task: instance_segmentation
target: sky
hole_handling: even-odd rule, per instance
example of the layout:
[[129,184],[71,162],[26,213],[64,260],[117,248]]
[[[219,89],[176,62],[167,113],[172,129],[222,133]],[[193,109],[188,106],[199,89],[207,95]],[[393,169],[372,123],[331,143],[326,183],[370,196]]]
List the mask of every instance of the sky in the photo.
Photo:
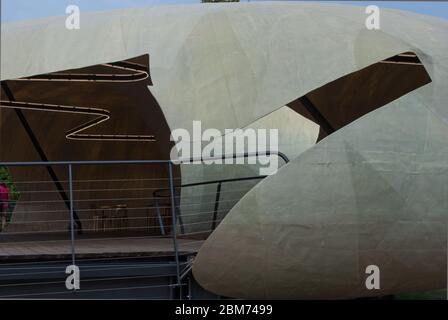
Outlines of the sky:
[[[78,5],[81,11],[101,11],[113,9],[135,7],[149,5],[177,4],[184,3],[199,3],[201,0],[1,0],[1,21],[4,22],[41,18],[45,17],[65,15],[65,8],[69,5]],[[394,1],[330,1],[334,3],[342,3],[350,5],[357,5],[366,6],[369,4],[373,4],[377,5],[381,8],[391,8],[405,10],[440,17],[448,20],[448,1],[439,1],[435,2],[427,1],[402,1],[398,2]],[[240,0],[240,2],[247,2],[247,0]],[[254,2],[258,0],[250,0],[250,2]]]

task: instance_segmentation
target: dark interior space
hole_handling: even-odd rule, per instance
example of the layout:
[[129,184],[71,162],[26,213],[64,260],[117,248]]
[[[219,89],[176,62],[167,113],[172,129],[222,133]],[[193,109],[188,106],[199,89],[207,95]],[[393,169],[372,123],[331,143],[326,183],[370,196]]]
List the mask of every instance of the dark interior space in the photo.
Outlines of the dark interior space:
[[320,129],[317,142],[321,140],[333,132],[338,130],[366,114],[375,110],[422,86],[431,82],[430,78],[423,65],[416,54],[407,52],[389,58],[333,81],[291,102],[288,106],[305,117],[320,125]]
[[[0,161],[7,162],[95,160],[167,160],[173,144],[170,140],[170,130],[161,109],[149,89],[152,84],[150,76],[150,60],[148,54],[132,59],[15,80],[2,82],[0,118],[0,144],[1,148]],[[86,231],[94,229],[94,217],[103,206],[124,206],[129,219],[126,229],[133,233],[158,231],[150,225],[156,222],[151,219],[152,191],[156,188],[166,188],[168,184],[168,168],[166,164],[141,165],[80,166],[73,169],[75,207]],[[41,167],[8,168],[21,196],[15,207],[12,222],[8,227],[8,231],[66,232],[69,213],[63,196],[67,193],[67,168],[63,166],[52,166],[51,168]],[[180,177],[179,166],[173,166],[176,182]],[[33,223],[43,220],[47,223]]]

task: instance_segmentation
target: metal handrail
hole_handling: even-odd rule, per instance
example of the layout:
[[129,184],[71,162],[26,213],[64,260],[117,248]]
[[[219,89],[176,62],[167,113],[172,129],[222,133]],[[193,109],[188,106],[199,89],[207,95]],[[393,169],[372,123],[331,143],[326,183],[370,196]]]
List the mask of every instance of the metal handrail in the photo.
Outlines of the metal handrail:
[[0,166],[39,166],[46,165],[44,166],[63,165],[104,165],[109,165],[132,164],[167,164],[173,161],[169,160],[90,160],[83,160],[79,161],[42,161],[20,162],[0,162]]
[[168,165],[169,184],[171,192],[171,211],[173,231],[171,236],[172,238],[176,262],[176,276],[177,282],[174,286],[181,286],[179,252],[177,243],[176,226],[176,219],[174,188],[172,162],[171,160],[118,160],[104,161],[96,160],[94,161],[52,161],[30,162],[0,162],[0,166],[18,167],[31,166],[43,166],[49,168],[52,166],[65,166],[68,170],[68,197],[65,199],[68,203],[68,208],[70,215],[70,222],[69,229],[71,236],[71,261],[74,266],[76,262],[76,243],[74,234],[75,230],[75,226],[74,225],[76,221],[73,194],[73,174],[72,170],[74,165],[102,165],[145,164],[164,164]]
[[[0,162],[0,166],[31,166],[54,165],[99,165],[106,164],[104,165],[121,164],[149,164],[162,163],[166,164],[175,162],[171,160],[81,160],[77,161],[49,161],[11,162]],[[248,157],[264,155],[270,155],[272,154],[277,155],[283,159],[286,163],[290,162],[286,155],[281,152],[275,152],[267,151],[265,152],[247,153],[241,154],[227,155],[229,156],[224,155],[220,157],[198,158],[181,159],[180,161],[181,163],[189,161],[199,161],[200,158],[202,161],[218,159],[226,159],[230,157],[234,158],[244,157]]]
[[288,157],[283,153],[279,151],[274,151],[266,150],[268,151],[257,152],[259,151],[250,153],[248,152],[240,154],[236,153],[231,155],[226,155],[207,157],[203,157],[201,156],[199,157],[181,158],[176,161],[172,161],[181,163],[186,162],[186,163],[198,161],[201,162],[209,160],[216,160],[235,159],[245,157],[261,156],[276,155],[283,159],[285,163],[288,163],[289,161]]
[[[244,181],[251,180],[264,179],[267,175],[257,175],[259,176],[244,177],[240,178],[222,179],[209,181],[205,181],[196,183],[182,184],[179,186],[174,186],[175,210],[176,216],[179,221],[180,230],[183,235],[185,231],[180,211],[180,204],[179,198],[176,194],[177,190],[181,188],[205,185],[213,184],[217,184],[217,187],[215,195],[215,200],[211,230],[212,232],[216,227],[216,223],[221,193],[221,188],[223,183]],[[236,158],[258,156],[276,155],[283,159],[286,165],[289,161],[288,157],[283,153],[279,151],[267,151],[263,152],[247,153],[242,154],[224,155],[217,157],[209,157],[205,158],[203,157],[182,159],[178,162],[182,163],[184,162],[189,163],[197,161],[216,160],[220,159],[223,160],[231,158],[236,159]],[[162,235],[166,234],[160,209],[158,198],[168,198],[172,196],[160,194],[171,190],[168,188],[162,188],[154,191],[152,196],[156,199],[153,207],[156,209],[157,219],[159,223],[160,229]]]
[[[218,187],[216,193],[212,224],[211,229],[215,229],[222,183],[250,180],[262,179],[267,176],[259,176],[225,179],[186,184],[178,186],[174,185],[173,169],[172,167],[175,162],[171,160],[110,160],[108,161],[94,160],[92,161],[56,161],[12,162],[0,162],[0,166],[18,167],[31,166],[44,166],[48,168],[52,166],[66,166],[68,170],[68,195],[67,199],[70,216],[70,224],[69,229],[71,236],[71,260],[72,264],[76,264],[76,257],[75,224],[76,220],[73,195],[73,176],[72,172],[73,166],[94,165],[115,165],[132,164],[136,165],[143,164],[164,164],[168,165],[169,181],[170,187],[167,189],[159,189],[154,191],[153,194],[167,190],[171,191],[169,195],[171,206],[171,218],[172,230],[171,234],[175,254],[176,264],[176,277],[177,281],[176,286],[180,286],[183,278],[188,270],[185,270],[181,275],[176,229],[177,220],[179,219],[179,225],[182,233],[184,233],[184,228],[179,209],[179,197],[176,196],[176,188],[213,184],[217,183]],[[212,158],[200,158],[201,161],[216,159],[220,159],[246,157],[275,154],[284,160],[285,164],[289,162],[287,156],[280,152],[265,151],[267,152],[262,152],[238,154],[234,154],[230,156],[224,156]],[[163,236],[165,232],[159,206],[156,198],[156,207],[160,226]],[[190,161],[198,161],[199,159],[191,158],[192,159],[181,160],[180,163]]]
[[[267,151],[261,152],[238,154],[228,155],[223,155],[219,157],[206,157],[208,158],[201,157],[195,158],[193,157],[185,159],[181,159],[179,163],[199,161],[216,160],[220,159],[223,160],[231,158],[235,159],[238,158],[244,157],[244,158],[256,156],[275,155],[279,156],[285,163],[289,163],[289,158],[283,153],[279,151]],[[175,186],[175,188],[190,187],[195,186],[212,184],[230,182],[243,181],[245,180],[262,179],[268,176],[265,175],[258,176],[244,177],[240,178],[224,179],[214,180],[195,183],[183,184],[179,186]],[[169,197],[165,195],[159,195],[160,192],[166,191],[170,190],[167,188],[162,188],[154,191],[153,194],[154,197]]]

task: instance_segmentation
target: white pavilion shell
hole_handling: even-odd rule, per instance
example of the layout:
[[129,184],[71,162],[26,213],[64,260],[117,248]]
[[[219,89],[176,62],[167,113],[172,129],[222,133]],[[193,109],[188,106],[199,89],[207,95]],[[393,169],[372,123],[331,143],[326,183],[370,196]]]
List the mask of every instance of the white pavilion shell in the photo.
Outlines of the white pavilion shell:
[[[222,129],[247,127],[298,98],[337,79],[403,52],[415,52],[431,78],[430,83],[366,115],[322,140],[305,152],[289,153],[291,162],[260,183],[241,199],[202,247],[194,264],[193,273],[200,284],[214,293],[239,298],[348,298],[446,287],[446,247],[448,196],[448,110],[447,106],[448,23],[439,19],[392,10],[381,10],[381,30],[366,31],[364,7],[267,2],[259,3],[152,7],[95,14],[83,14],[81,30],[71,31],[63,28],[65,17],[5,25],[2,29],[1,81],[122,60],[149,53],[152,85],[149,89],[157,100],[171,129],[180,128],[191,129],[192,120],[201,120],[204,127]],[[381,270],[381,291],[368,291],[364,285],[366,265],[378,265]],[[287,136],[295,128],[285,127],[279,130]]]

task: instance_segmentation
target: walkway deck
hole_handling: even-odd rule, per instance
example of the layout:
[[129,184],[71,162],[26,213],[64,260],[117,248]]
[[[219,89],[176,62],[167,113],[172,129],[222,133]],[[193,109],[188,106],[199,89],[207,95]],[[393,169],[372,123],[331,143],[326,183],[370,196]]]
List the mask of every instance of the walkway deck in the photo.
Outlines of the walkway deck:
[[[100,238],[76,239],[76,259],[91,258],[123,257],[138,256],[148,256],[152,257],[173,255],[174,251],[173,242],[171,238],[137,237],[133,238]],[[68,238],[67,240],[50,240],[34,241],[4,242],[0,243],[0,263],[13,260],[38,260],[36,261],[67,259],[71,258],[71,242]],[[186,239],[177,239],[178,245],[178,249],[181,254],[188,254],[197,252],[202,244],[204,240]]]

